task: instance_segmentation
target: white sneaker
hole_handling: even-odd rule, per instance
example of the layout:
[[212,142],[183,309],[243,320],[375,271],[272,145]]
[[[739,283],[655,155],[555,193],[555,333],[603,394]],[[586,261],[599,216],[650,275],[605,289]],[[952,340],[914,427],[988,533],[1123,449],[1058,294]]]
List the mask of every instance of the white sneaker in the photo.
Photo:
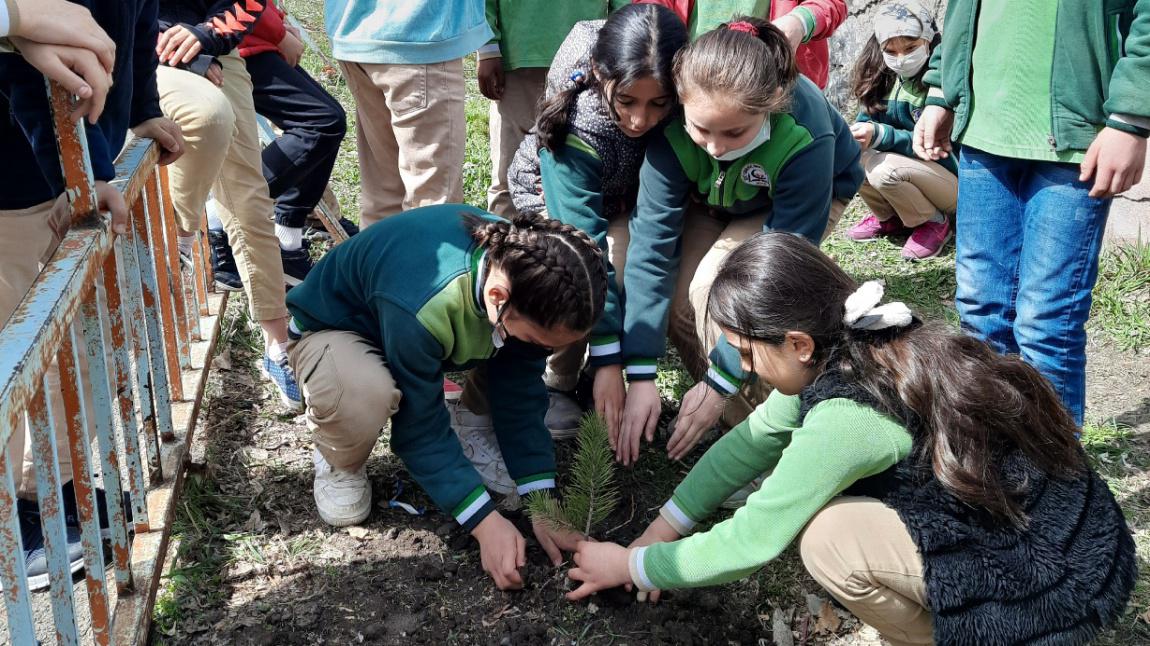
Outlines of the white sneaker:
[[328,464],[318,449],[313,449],[313,462],[315,467],[314,496],[318,512],[322,520],[332,526],[340,527],[358,524],[368,517],[371,507],[371,488],[366,473],[366,464],[353,471],[335,470]]
[[549,405],[545,419],[545,423],[554,440],[565,440],[575,437],[578,433],[583,411],[578,404],[569,394],[559,391],[549,390]]
[[509,475],[494,433],[491,417],[487,415],[478,415],[469,410],[462,402],[449,400],[446,404],[451,417],[451,425],[458,437],[464,453],[480,475],[485,487],[496,493],[507,495],[516,492],[516,485]]
[[746,503],[749,496],[760,489],[769,472],[756,478],[742,488],[737,491],[720,504],[720,507],[724,509],[737,509],[743,507]]

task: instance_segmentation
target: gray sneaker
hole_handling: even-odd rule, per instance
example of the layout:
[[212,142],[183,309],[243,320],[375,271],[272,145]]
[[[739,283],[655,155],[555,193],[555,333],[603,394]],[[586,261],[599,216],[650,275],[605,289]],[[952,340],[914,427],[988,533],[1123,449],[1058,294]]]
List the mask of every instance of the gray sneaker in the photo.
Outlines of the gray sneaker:
[[516,493],[516,484],[510,477],[495,436],[490,415],[479,415],[472,412],[461,401],[447,401],[446,405],[450,414],[452,428],[458,437],[464,453],[480,475],[485,487],[493,492],[504,495]]
[[583,415],[583,410],[569,393],[549,389],[549,405],[545,419],[545,423],[554,440],[565,440],[577,436],[581,419]]

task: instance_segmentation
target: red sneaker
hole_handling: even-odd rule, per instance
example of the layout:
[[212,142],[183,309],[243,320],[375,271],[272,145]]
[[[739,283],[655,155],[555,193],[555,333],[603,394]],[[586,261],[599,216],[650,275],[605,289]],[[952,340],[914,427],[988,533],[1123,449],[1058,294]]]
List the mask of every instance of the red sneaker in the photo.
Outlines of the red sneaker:
[[951,229],[948,222],[944,220],[943,222],[927,222],[915,228],[903,248],[901,254],[903,258],[910,260],[918,260],[933,257],[939,254],[951,236]]
[[896,216],[882,222],[872,213],[848,230],[847,237],[855,241],[873,241],[885,237],[905,232],[906,228]]

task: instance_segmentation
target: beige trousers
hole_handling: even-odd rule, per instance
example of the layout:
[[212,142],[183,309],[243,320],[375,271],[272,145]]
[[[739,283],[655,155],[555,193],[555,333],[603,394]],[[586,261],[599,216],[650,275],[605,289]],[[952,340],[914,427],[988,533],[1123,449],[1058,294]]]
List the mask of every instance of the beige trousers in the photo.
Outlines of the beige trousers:
[[365,463],[387,422],[398,409],[401,395],[378,347],[368,340],[352,332],[330,330],[304,334],[302,339],[288,344],[289,361],[299,381],[306,407],[306,420],[316,446],[325,459],[334,469],[353,470]]
[[913,228],[925,223],[937,214],[953,215],[956,209],[958,188],[957,177],[938,163],[909,157],[895,153],[864,150],[861,160],[867,177],[860,189],[860,195],[878,219],[884,221],[897,216],[905,226]]
[[223,69],[223,85],[219,88],[202,76],[166,66],[158,67],[157,78],[162,111],[181,126],[185,141],[185,154],[169,167],[170,187],[180,229],[186,232],[198,231],[210,190],[221,206],[219,215],[229,238],[249,301],[252,317],[259,322],[287,317],[284,282],[279,244],[274,234],[273,205],[262,171],[261,150],[252,95],[252,83],[242,59],[234,53],[217,58]]
[[799,548],[804,565],[815,580],[858,618],[877,629],[892,646],[932,644],[932,615],[928,607],[921,557],[905,526],[895,511],[873,498],[843,497],[827,505],[809,522],[800,539]]
[[[562,391],[573,391],[578,384],[579,372],[583,365],[589,340],[584,339],[578,342],[557,350],[549,357],[543,379],[549,388]],[[627,249],[630,241],[629,226],[630,214],[620,214],[608,222],[607,239],[609,261],[615,272],[615,279],[618,290],[622,295]]]
[[[0,211],[0,225],[5,233],[0,236],[0,329],[4,326],[53,253],[69,227],[69,211],[66,201],[62,197],[25,209]],[[58,367],[53,363],[46,374],[48,401],[55,423],[59,469],[62,483],[72,480],[72,471],[66,430]],[[33,500],[36,496],[36,484],[29,429],[26,423],[24,432],[13,432],[6,449],[11,465],[16,466],[15,456],[21,456],[20,469],[13,472],[17,496]],[[80,367],[81,372],[86,371],[86,360]]]
[[360,210],[362,227],[403,211],[422,206],[463,201],[462,176],[466,142],[465,84],[461,59],[426,65],[370,64],[340,61],[344,76],[356,101],[356,125],[361,181]]
[[544,91],[548,69],[532,67],[505,71],[504,93],[501,100],[491,102],[489,110],[489,126],[490,152],[492,156],[492,183],[488,190],[488,211],[503,217],[510,217],[516,213],[508,189],[506,176],[510,164],[523,139],[533,127],[537,116],[537,104]]
[[[721,263],[734,248],[763,229],[767,213],[734,218],[715,213],[704,205],[693,203],[688,207],[681,236],[682,246],[680,268],[673,295],[667,336],[678,350],[684,365],[693,379],[701,379],[709,364],[707,353],[721,335],[718,327],[709,321],[706,313],[707,297]],[[759,380],[729,400],[723,421],[731,426],[745,419],[757,404],[765,400],[770,391],[768,385]],[[830,235],[846,207],[847,202],[832,200],[827,227],[822,238]]]

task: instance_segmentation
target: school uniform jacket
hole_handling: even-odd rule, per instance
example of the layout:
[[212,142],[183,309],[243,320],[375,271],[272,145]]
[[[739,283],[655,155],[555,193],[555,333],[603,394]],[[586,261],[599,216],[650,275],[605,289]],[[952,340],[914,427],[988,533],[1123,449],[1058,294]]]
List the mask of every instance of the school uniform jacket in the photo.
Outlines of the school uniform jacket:
[[403,398],[391,422],[390,446],[416,480],[439,506],[469,530],[496,507],[453,433],[442,393],[444,371],[464,370],[486,361],[489,378],[488,394],[496,436],[509,472],[521,495],[554,486],[555,464],[552,441],[544,422],[549,399],[542,378],[545,360],[520,354],[512,342],[497,352],[493,344],[493,327],[482,304],[481,289],[487,268],[485,253],[465,230],[462,214],[473,214],[494,220],[495,216],[469,206],[449,204],[419,208],[382,220],[327,253],[315,266],[305,281],[291,290],[286,299],[295,327],[302,331],[343,330],[355,333],[376,344]]
[[[692,141],[679,117],[650,142],[640,174],[640,188],[630,227],[631,237],[624,280],[627,305],[624,314],[622,351],[629,380],[654,379],[656,360],[663,356],[670,303],[678,272],[684,218],[689,204],[693,199],[721,214],[737,218],[767,212],[764,229],[799,234],[818,244],[827,224],[832,200],[851,200],[865,177],[859,162],[860,150],[850,133],[848,125],[809,79],[801,76],[795,87],[791,111],[770,115],[770,139],[740,159],[720,163]],[[738,354],[722,336],[711,355],[711,367],[705,378],[713,388],[728,395],[738,391],[744,379]]]

